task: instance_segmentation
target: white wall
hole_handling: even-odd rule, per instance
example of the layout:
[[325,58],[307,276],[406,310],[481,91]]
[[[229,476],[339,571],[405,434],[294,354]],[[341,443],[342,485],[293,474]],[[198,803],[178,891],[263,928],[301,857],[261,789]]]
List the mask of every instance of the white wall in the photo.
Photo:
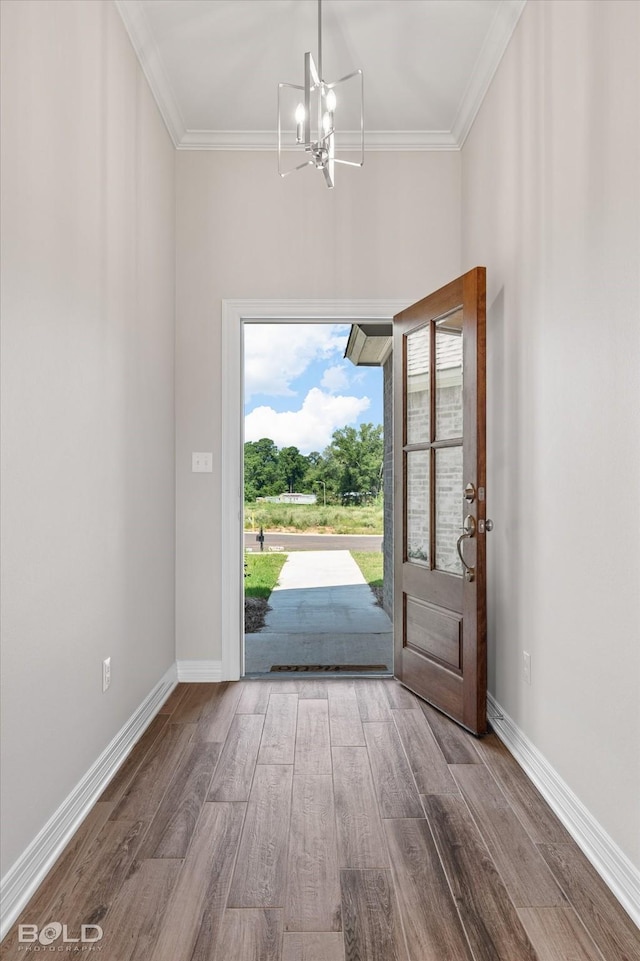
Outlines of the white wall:
[[177,157],[177,475],[177,658],[182,659],[220,659],[220,615],[221,539],[220,496],[223,464],[214,456],[214,474],[191,474],[191,451],[221,449],[221,299],[269,299],[406,298],[407,305],[458,275],[460,259],[460,158],[458,153],[370,153],[362,170],[338,167],[336,188],[328,190],[320,173],[308,168],[284,180],[278,177],[275,157],[270,153],[182,152]]
[[[640,377],[640,3],[541,1],[528,4],[463,151],[463,269],[485,262],[488,274],[488,511],[496,523],[489,545],[490,690],[624,852],[640,867]],[[522,649],[532,654],[532,686],[522,683]]]
[[[116,10],[111,2],[16,2],[2,2],[2,726],[2,870],[3,875],[174,661],[174,153]],[[101,661],[112,655],[112,689],[101,692]]]

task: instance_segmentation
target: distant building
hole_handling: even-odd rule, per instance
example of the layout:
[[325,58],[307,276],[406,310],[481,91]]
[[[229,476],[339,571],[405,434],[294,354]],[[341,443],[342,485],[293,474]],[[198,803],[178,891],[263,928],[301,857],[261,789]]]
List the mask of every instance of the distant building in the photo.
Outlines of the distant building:
[[275,503],[281,503],[304,504],[311,505],[316,504],[317,500],[316,494],[310,493],[303,493],[287,492],[277,496],[257,497],[256,501],[265,501]]
[[316,494],[312,493],[296,493],[292,492],[290,493],[283,493],[276,499],[280,502],[285,503],[310,504],[315,504],[317,500]]

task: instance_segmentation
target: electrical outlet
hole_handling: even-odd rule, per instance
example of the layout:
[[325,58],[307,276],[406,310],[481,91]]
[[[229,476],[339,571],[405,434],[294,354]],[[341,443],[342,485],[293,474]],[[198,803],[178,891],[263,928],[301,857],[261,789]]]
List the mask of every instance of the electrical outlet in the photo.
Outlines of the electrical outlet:
[[111,681],[111,658],[109,657],[104,660],[102,666],[102,688],[103,692],[106,692],[110,685]]
[[526,684],[531,685],[531,655],[527,652],[523,650],[523,678]]

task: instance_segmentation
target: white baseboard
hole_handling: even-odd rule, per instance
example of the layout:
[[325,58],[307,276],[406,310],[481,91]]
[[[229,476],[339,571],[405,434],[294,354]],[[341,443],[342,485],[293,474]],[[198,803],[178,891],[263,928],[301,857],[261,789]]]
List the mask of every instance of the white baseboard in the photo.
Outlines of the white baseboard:
[[640,927],[640,872],[632,863],[540,752],[489,693],[487,699],[488,712],[492,727],[566,828],[600,876],[636,924]]
[[177,677],[179,682],[219,682],[223,680],[222,671],[222,662],[218,660],[179,660],[177,663]]
[[133,714],[7,873],[1,882],[0,925],[0,940],[4,937],[106,786],[118,769],[177,683],[176,668],[174,663]]

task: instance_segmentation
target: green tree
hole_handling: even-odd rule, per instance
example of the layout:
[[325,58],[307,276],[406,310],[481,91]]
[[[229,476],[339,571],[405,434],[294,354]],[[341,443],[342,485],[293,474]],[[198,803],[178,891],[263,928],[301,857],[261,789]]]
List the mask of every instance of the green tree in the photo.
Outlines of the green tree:
[[307,456],[308,469],[305,478],[305,489],[316,494],[320,503],[338,503],[340,499],[337,490],[337,476],[332,464],[322,455],[317,452],[313,452]]
[[245,501],[253,501],[259,496],[269,496],[281,493],[281,481],[278,468],[278,449],[273,440],[265,437],[257,441],[246,442],[244,446],[244,473]]
[[331,484],[332,490],[348,503],[358,503],[377,496],[380,489],[384,454],[382,425],[360,424],[358,429],[349,426],[335,431],[332,436],[332,442],[324,452],[325,472],[327,479],[327,488]]
[[282,490],[292,492],[301,490],[302,483],[308,468],[308,461],[299,451],[296,446],[286,447],[281,449],[278,456],[278,473],[282,483]]
[[356,428],[345,427],[334,432],[331,443],[322,454],[315,451],[305,457],[293,446],[279,450],[272,439],[267,438],[245,443],[244,455],[245,501],[250,502],[261,496],[273,496],[284,492],[303,491],[313,492],[328,503],[360,503],[376,497],[380,490],[383,464],[383,428],[369,423]]

